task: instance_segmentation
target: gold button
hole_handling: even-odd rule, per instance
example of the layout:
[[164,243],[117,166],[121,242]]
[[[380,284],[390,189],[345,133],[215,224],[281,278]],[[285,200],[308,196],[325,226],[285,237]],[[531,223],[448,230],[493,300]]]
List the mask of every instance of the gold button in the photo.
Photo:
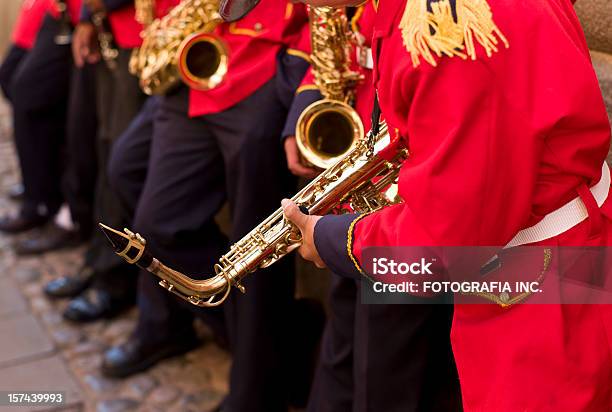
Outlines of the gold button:
[[499,298],[501,301],[502,302],[505,304],[509,302],[510,298],[509,294],[506,292],[502,292],[501,294],[500,292]]
[[258,32],[262,30],[263,28],[263,27],[262,23],[258,23],[260,22],[256,23],[255,22],[254,29],[254,30],[258,31]]

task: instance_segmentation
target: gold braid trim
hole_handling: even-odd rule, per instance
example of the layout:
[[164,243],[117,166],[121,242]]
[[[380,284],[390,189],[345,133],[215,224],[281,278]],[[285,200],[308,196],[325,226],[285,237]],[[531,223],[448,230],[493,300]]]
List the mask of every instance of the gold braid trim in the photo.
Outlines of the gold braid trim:
[[155,18],[155,0],[135,0],[135,20],[141,24],[145,27],[149,26]]
[[290,55],[301,58],[309,63],[311,63],[311,59],[310,54],[307,53],[297,49],[289,48],[288,48],[286,52],[289,56]]
[[372,213],[365,213],[360,215],[352,221],[349,227],[347,235],[347,242],[346,246],[348,255],[355,267],[359,272],[361,274],[367,277],[367,275],[363,269],[362,269],[352,251],[353,247],[354,229],[356,224],[361,220]]
[[[511,298],[507,292],[502,292],[499,296],[492,293],[484,292],[472,292],[470,293],[461,293],[464,295],[468,295],[477,296],[493,302],[506,309],[524,300],[532,294],[532,292],[524,292]],[[541,285],[552,261],[552,250],[549,248],[545,248],[543,252],[543,267],[538,277],[535,281],[540,285]]]
[[449,0],[431,0],[431,13],[428,9],[429,0],[407,0],[406,8],[402,17],[399,27],[402,33],[403,42],[407,50],[411,55],[413,66],[417,67],[420,63],[420,57],[435,67],[437,63],[434,54],[438,57],[445,55],[449,57],[458,56],[463,59],[467,58],[476,59],[475,42],[479,43],[485,50],[488,57],[498,50],[498,45],[500,40],[508,49],[509,43],[493,20],[493,15],[486,0],[456,0],[456,8],[457,22],[453,16],[453,11]]
[[308,85],[303,85],[298,87],[295,92],[295,95],[297,95],[305,91],[310,90],[315,90],[319,91],[320,90],[319,87],[313,84],[306,84]]

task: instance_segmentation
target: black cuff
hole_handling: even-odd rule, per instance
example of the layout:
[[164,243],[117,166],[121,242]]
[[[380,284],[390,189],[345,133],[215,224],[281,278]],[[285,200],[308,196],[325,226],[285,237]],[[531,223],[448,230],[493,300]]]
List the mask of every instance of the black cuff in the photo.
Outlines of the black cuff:
[[109,12],[116,10],[125,6],[131,5],[135,4],[133,0],[103,0],[103,2],[105,6],[106,11]]
[[81,8],[79,19],[80,22],[91,22],[91,13],[88,8],[84,5]]
[[324,216],[316,223],[314,231],[314,237],[315,245],[320,256],[329,269],[340,276],[352,278],[357,280],[361,278],[361,274],[360,270],[349,254],[348,247],[348,236],[353,234],[349,232],[352,222],[360,216],[356,214],[343,214],[341,215],[330,215]]
[[282,134],[282,140],[289,136],[295,136],[296,130],[297,122],[302,112],[311,104],[322,99],[321,93],[315,89],[307,89],[295,95],[286,119]]

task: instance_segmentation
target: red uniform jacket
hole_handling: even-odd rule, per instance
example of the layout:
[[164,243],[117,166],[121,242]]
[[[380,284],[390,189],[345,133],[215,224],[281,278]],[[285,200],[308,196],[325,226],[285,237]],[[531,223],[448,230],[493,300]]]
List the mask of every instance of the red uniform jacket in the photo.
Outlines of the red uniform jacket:
[[44,17],[49,10],[50,6],[49,0],[24,0],[12,33],[12,40],[14,44],[21,48],[30,50],[33,46],[38,32],[40,28]]
[[[580,24],[569,0],[543,0],[532,4],[502,0],[489,0],[494,19],[511,46],[489,56],[476,44],[477,60],[436,56],[437,67],[423,61],[415,68],[405,48],[399,27],[406,0],[380,1],[373,37],[374,48],[380,50],[374,77],[384,118],[405,139],[411,154],[400,172],[399,190],[404,202],[365,217],[348,230],[350,218],[332,216],[321,219],[314,230],[318,250],[331,268],[342,269],[340,261],[351,262],[346,253],[347,237],[330,249],[331,227],[355,237],[350,252],[359,264],[364,246],[505,245],[522,229],[531,226],[578,195],[578,191],[599,181],[610,142],[610,129],[602,97]],[[591,305],[518,305],[505,310],[495,305],[457,305],[452,338],[466,411],[612,411],[612,307]],[[590,208],[590,218],[562,234],[543,243],[555,245],[612,245],[612,201],[608,200],[599,210]]]
[[288,48],[288,53],[306,58],[310,50],[306,10],[303,4],[282,0],[263,0],[255,9],[242,19],[236,22],[220,24],[215,31],[225,42],[229,50],[229,67],[224,81],[217,87],[208,91],[191,90],[189,112],[189,116],[198,116],[223,111],[249,96],[275,75],[277,71],[276,59],[281,48]]
[[[126,48],[132,48],[139,47],[142,42],[140,35],[143,28],[141,24],[135,20],[135,10],[133,5],[134,1],[129,1],[129,5],[117,9],[109,13],[109,19],[116,42],[119,47]],[[155,13],[156,17],[163,17],[173,7],[178,4],[181,0],[155,0]]]
[[[142,39],[140,35],[143,27],[135,18],[134,0],[104,0],[109,20],[115,41],[119,47],[127,49],[138,47],[142,44]],[[155,0],[155,17],[163,17],[169,10],[180,2],[180,0]],[[81,13],[81,20],[88,20],[90,16],[89,11],[84,7]]]

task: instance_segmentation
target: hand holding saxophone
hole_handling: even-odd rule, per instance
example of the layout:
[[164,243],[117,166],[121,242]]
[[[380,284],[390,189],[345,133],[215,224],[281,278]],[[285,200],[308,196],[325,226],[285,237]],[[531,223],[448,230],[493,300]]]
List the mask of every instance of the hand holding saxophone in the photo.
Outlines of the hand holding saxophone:
[[295,136],[288,136],[284,142],[284,148],[287,160],[287,166],[291,173],[297,176],[311,179],[317,176],[321,171],[303,164]]
[[75,28],[72,41],[72,51],[75,65],[79,68],[81,68],[86,64],[93,64],[99,61],[101,56],[100,53],[98,43],[96,36],[96,30],[92,23],[86,22],[81,22]]
[[302,238],[301,245],[297,250],[301,257],[314,263],[319,268],[325,268],[326,266],[318,252],[314,242],[314,229],[317,222],[323,216],[304,214],[294,202],[288,199],[283,199],[281,203],[285,217],[296,226],[300,230]]

